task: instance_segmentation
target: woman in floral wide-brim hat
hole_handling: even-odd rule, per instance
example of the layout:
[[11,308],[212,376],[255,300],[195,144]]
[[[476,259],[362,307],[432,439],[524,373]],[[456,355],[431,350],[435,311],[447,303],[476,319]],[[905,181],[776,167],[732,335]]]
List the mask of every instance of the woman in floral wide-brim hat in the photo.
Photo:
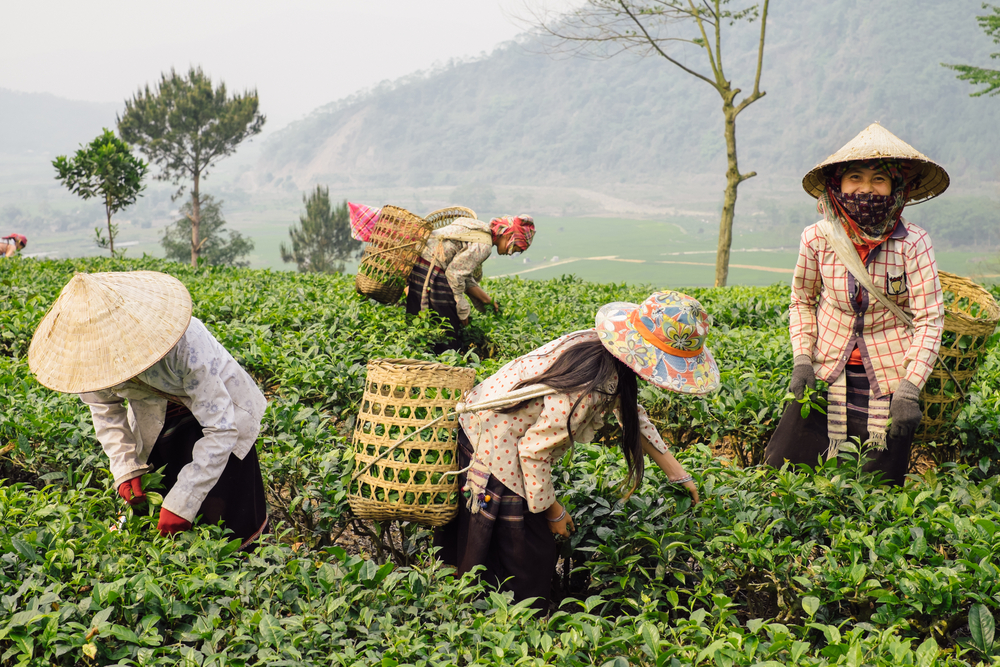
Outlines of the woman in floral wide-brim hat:
[[602,426],[605,413],[614,412],[624,433],[619,445],[629,469],[623,486],[631,492],[643,478],[645,453],[665,474],[667,483],[682,485],[697,503],[698,491],[693,479],[676,460],[637,400],[639,378],[671,391],[702,395],[719,388],[719,371],[705,343],[710,328],[709,316],[695,299],[676,292],[658,292],[640,304],[612,303],[599,309],[595,328],[567,334],[510,362],[471,391],[466,405],[502,400],[517,390],[538,386],[551,392],[500,408],[462,414],[458,438],[460,466],[467,469],[458,480],[468,502],[460,503],[458,517],[438,530],[434,539],[444,561],[463,573],[478,565],[485,565],[484,579],[514,593],[515,601],[538,596],[538,606],[546,606],[557,559],[555,536],[567,537],[574,529],[573,519],[557,499],[555,466],[572,442],[590,442]]
[[116,491],[128,505],[139,506],[147,500],[142,479],[145,474],[165,467],[164,484],[168,490],[159,512],[158,529],[164,535],[188,530],[197,519],[210,524],[220,522],[242,541],[241,548],[249,548],[267,526],[267,505],[255,445],[267,401],[253,379],[192,313],[192,300],[185,286],[173,276],[151,271],[79,273],[70,280],[37,328],[28,351],[29,367],[41,384],[55,391],[78,394],[91,411],[96,437],[108,457]]
[[798,398],[819,379],[829,383],[827,414],[813,410],[803,419],[799,403],[790,401],[765,452],[766,461],[775,468],[785,463],[816,465],[819,460],[836,457],[842,444],[853,437],[866,446],[864,470],[882,472],[888,482],[901,486],[906,476],[913,437],[922,417],[918,399],[937,357],[944,321],[943,297],[931,240],[924,230],[901,217],[904,206],[925,201],[942,193],[949,185],[947,171],[876,123],[805,175],[802,186],[816,199],[824,219],[804,229],[791,289],[790,331],[795,360],[790,390]]

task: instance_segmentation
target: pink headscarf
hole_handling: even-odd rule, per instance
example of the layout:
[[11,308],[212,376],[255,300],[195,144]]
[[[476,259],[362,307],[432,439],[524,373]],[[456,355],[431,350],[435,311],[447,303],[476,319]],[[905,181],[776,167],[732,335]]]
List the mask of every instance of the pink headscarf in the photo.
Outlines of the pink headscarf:
[[2,238],[5,240],[12,240],[22,248],[26,247],[27,242],[27,238],[20,234],[11,234]]
[[358,205],[353,203],[349,203],[350,217],[350,222],[352,230],[352,237],[357,240],[367,242],[378,221],[381,208],[376,209],[363,205]]
[[503,216],[493,219],[490,223],[491,233],[495,242],[501,237],[509,233],[511,234],[510,246],[516,252],[522,252],[528,249],[535,233],[535,227],[531,216],[521,215],[517,216]]

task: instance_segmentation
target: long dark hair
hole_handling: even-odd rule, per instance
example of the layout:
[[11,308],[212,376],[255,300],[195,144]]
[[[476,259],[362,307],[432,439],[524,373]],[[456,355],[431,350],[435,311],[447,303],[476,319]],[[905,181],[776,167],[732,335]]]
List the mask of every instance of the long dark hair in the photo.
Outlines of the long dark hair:
[[[571,446],[573,442],[571,419],[582,399],[588,394],[596,392],[602,394],[609,403],[618,397],[623,437],[619,444],[628,468],[628,474],[624,486],[629,493],[637,487],[644,474],[644,456],[640,437],[637,399],[638,391],[637,376],[631,369],[609,352],[599,340],[589,340],[576,343],[566,349],[549,369],[538,375],[520,382],[512,388],[517,389],[536,384],[544,384],[566,394],[581,392],[570,410],[567,425]],[[532,398],[512,406],[495,410],[501,413],[509,413],[522,409]],[[601,390],[617,376],[617,388],[611,393]]]

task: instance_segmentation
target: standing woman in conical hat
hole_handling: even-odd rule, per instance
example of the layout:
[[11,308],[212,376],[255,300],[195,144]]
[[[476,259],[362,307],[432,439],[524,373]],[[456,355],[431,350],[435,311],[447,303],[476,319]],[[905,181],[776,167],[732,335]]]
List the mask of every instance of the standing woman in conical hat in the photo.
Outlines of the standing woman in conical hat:
[[191,297],[182,283],[172,276],[148,270],[123,273],[78,274],[67,284],[36,330],[29,348],[29,366],[41,384],[56,391],[78,394],[91,410],[96,436],[109,459],[116,490],[130,506],[146,502],[141,476],[165,466],[166,495],[159,513],[158,528],[162,535],[188,530],[196,519],[213,524],[221,521],[247,548],[268,525],[263,483],[255,446],[267,401],[253,380],[192,313]]
[[804,229],[792,284],[789,328],[795,358],[790,390],[798,398],[819,379],[829,383],[827,414],[812,410],[803,420],[799,403],[790,401],[765,452],[766,461],[777,468],[785,461],[815,465],[820,458],[834,458],[847,438],[858,438],[866,447],[864,470],[881,472],[894,486],[904,483],[914,433],[922,418],[918,397],[937,359],[944,321],[943,297],[931,241],[926,231],[902,218],[903,206],[941,195],[950,182],[944,169],[875,123],[805,176],[802,186],[815,198],[825,219]]
[[481,303],[499,310],[499,303],[481,288],[474,276],[491,254],[495,246],[499,255],[510,255],[528,250],[535,232],[533,219],[526,215],[498,217],[488,222],[472,218],[457,218],[450,224],[432,232],[421,255],[417,260],[408,279],[406,308],[408,313],[415,314],[429,307],[450,322],[452,342],[457,341],[458,331],[469,323],[472,309],[466,293]]

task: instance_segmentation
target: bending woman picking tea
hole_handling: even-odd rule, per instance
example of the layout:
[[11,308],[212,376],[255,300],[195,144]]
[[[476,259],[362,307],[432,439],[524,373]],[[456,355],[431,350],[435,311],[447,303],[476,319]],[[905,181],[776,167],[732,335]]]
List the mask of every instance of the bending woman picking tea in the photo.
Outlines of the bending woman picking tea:
[[846,439],[855,437],[867,445],[863,470],[882,472],[890,483],[900,486],[905,480],[913,437],[922,417],[918,399],[937,358],[944,322],[943,298],[931,240],[924,230],[901,217],[906,203],[920,202],[941,194],[950,182],[945,170],[876,123],[807,174],[802,183],[807,192],[819,200],[818,206],[825,219],[804,229],[792,283],[789,330],[795,358],[790,390],[798,398],[819,379],[829,383],[827,415],[814,410],[803,420],[798,402],[789,403],[765,452],[766,462],[776,467],[785,463],[817,465],[817,460],[835,458]]
[[534,222],[529,215],[499,217],[487,222],[472,218],[458,218],[450,224],[432,232],[421,256],[417,260],[408,279],[406,308],[408,313],[415,314],[429,307],[450,322],[454,339],[459,329],[470,322],[471,307],[467,294],[484,304],[499,310],[499,304],[481,288],[474,276],[491,254],[495,246],[499,255],[510,255],[528,250],[535,232]]
[[168,490],[159,512],[158,529],[162,535],[188,530],[200,515],[202,523],[215,524],[221,520],[247,548],[267,526],[266,500],[255,444],[267,401],[255,383],[198,319],[192,317],[191,297],[182,283],[169,275],[145,270],[123,273],[77,274],[65,287],[36,330],[29,348],[29,365],[39,382],[52,390],[78,394],[91,411],[96,436],[109,459],[115,487],[123,500],[134,507],[147,501],[142,476],[165,466],[164,485]]
[[714,359],[704,343],[709,330],[709,317],[696,300],[676,292],[654,293],[640,305],[619,302],[606,305],[597,314],[595,328],[568,334],[510,362],[472,390],[466,401],[467,405],[502,397],[522,387],[545,385],[555,392],[501,409],[462,414],[458,436],[460,466],[470,468],[458,478],[469,502],[460,504],[458,517],[438,530],[434,539],[444,561],[463,573],[483,564],[485,581],[513,592],[516,601],[537,596],[542,607],[549,595],[557,557],[555,535],[566,537],[574,530],[573,519],[557,499],[554,469],[572,442],[590,442],[610,411],[616,415],[624,433],[619,445],[629,470],[624,488],[634,489],[643,478],[645,454],[665,473],[667,483],[682,485],[697,503],[698,491],[693,479],[673,456],[637,400],[639,378],[671,391],[702,395],[719,388],[719,373]]

